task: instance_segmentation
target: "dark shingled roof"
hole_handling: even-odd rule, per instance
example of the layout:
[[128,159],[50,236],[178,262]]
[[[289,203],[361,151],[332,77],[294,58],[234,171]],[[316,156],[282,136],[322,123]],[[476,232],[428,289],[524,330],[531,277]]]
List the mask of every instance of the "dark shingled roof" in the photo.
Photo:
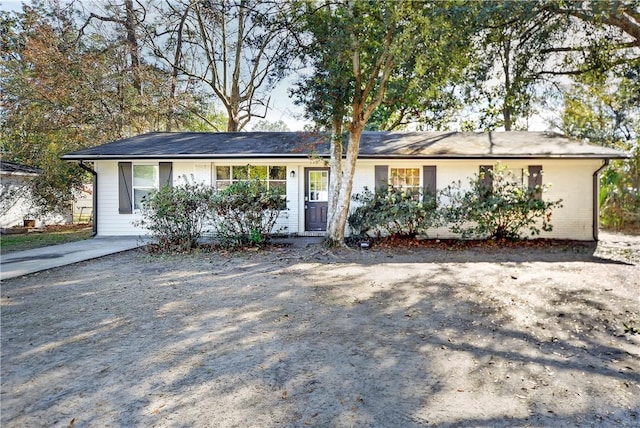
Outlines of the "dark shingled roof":
[[[464,159],[509,158],[582,158],[611,159],[628,157],[624,152],[576,140],[555,133],[515,131],[483,133],[463,132],[364,132],[361,139],[359,158],[421,158],[425,159],[452,158]],[[61,158],[67,160],[133,159],[192,159],[233,158],[305,158],[313,153],[320,156],[328,156],[328,137],[324,134],[301,132],[255,132],[211,133],[179,132],[175,133],[149,133],[66,154]]]
[[23,165],[8,161],[0,160],[0,171],[5,174],[26,175],[36,175],[41,174],[42,170],[38,168]]

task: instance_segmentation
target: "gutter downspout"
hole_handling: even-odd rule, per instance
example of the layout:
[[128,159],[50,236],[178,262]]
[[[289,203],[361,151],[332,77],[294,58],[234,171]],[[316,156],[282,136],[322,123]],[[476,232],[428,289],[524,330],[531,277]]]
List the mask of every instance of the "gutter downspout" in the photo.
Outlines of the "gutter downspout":
[[78,164],[80,168],[84,169],[93,175],[93,193],[92,195],[93,213],[92,238],[93,237],[97,236],[98,214],[98,202],[97,198],[98,192],[98,182],[97,177],[98,175],[96,171],[85,164],[83,160],[80,160]]
[[593,212],[593,237],[594,241],[598,242],[599,232],[599,174],[603,169],[609,165],[610,161],[609,159],[605,159],[602,166],[596,170],[593,174],[593,206],[592,210]]

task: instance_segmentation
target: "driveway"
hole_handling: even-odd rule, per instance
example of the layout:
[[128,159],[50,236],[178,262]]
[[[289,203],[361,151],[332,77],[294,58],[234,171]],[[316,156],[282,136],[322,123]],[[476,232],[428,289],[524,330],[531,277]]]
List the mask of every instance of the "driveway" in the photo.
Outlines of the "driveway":
[[9,279],[58,267],[70,265],[79,262],[93,259],[133,249],[145,245],[140,238],[133,236],[124,236],[122,237],[101,237],[28,250],[15,252],[3,255],[0,259],[0,280]]

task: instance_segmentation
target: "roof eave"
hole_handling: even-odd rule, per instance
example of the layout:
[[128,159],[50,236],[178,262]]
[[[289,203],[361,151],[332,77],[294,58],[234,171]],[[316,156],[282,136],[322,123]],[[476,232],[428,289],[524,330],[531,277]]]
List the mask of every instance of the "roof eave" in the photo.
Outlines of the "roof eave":
[[[515,159],[624,159],[631,157],[627,154],[505,154],[475,155],[452,154],[440,155],[400,155],[378,154],[360,154],[357,159],[364,159],[427,160],[460,159],[458,160]],[[188,160],[211,159],[306,159],[312,157],[329,158],[328,154],[202,154],[187,154],[153,155],[81,155],[69,154],[61,157],[62,160],[75,161],[81,160],[88,161],[111,160],[140,160],[171,159]]]
[[622,155],[610,154],[508,154],[499,155],[495,154],[487,155],[474,155],[450,154],[448,155],[361,155],[357,157],[360,159],[411,159],[434,160],[450,159],[471,160],[476,160],[491,159],[495,160],[504,159],[625,159],[631,157],[626,154]]
[[134,155],[130,154],[116,155],[77,155],[71,154],[60,157],[63,160],[84,160],[88,161],[99,160],[140,160],[163,159],[197,160],[198,159],[249,159],[253,158],[276,159],[286,158],[299,159],[305,159],[313,156],[328,157],[328,154],[315,155],[305,154],[244,154],[240,155],[236,154],[182,154],[160,155]]

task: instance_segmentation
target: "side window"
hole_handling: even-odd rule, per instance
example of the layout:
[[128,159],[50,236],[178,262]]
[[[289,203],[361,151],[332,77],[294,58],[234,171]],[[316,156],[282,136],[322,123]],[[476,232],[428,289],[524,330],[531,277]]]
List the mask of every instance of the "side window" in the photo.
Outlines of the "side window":
[[277,189],[283,198],[283,205],[281,209],[286,209],[286,177],[287,171],[285,166],[269,166],[269,176],[268,181],[270,189]]
[[133,205],[134,209],[140,209],[143,198],[153,191],[158,189],[159,175],[157,165],[133,165]]

